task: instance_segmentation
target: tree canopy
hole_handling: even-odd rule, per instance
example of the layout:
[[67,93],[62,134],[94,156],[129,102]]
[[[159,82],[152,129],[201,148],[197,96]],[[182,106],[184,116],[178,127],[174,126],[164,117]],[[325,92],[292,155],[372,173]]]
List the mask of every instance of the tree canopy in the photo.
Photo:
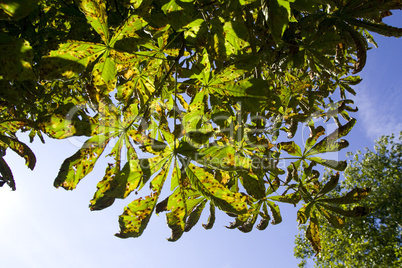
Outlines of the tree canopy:
[[[368,31],[400,38],[402,30],[381,22],[384,17],[392,15],[391,10],[402,8],[401,0],[236,0],[232,1],[162,0],[134,0],[116,1],[84,0],[16,1],[0,1],[0,75],[0,145],[2,157],[9,148],[24,157],[29,168],[34,169],[36,158],[27,145],[18,140],[16,133],[28,131],[32,140],[36,137],[43,141],[43,134],[55,139],[84,136],[89,138],[78,151],[64,161],[53,185],[72,191],[84,177],[91,172],[102,154],[111,157],[90,204],[90,210],[100,210],[111,206],[116,199],[130,199],[129,203],[119,218],[120,230],[116,235],[123,238],[141,236],[152,214],[166,212],[167,224],[172,230],[171,242],[177,240],[197,223],[203,210],[208,206],[210,215],[205,229],[213,228],[216,208],[234,218],[229,227],[249,233],[258,220],[257,229],[264,230],[269,223],[278,224],[283,220],[277,203],[304,204],[298,212],[298,221],[303,224],[309,221],[307,235],[316,250],[320,250],[318,235],[318,215],[324,215],[336,226],[342,225],[340,204],[356,202],[368,194],[368,188],[355,188],[342,197],[334,199],[326,196],[339,182],[338,172],[324,185],[316,165],[343,171],[347,162],[324,158],[323,153],[339,151],[349,145],[343,138],[350,132],[356,121],[350,114],[357,111],[350,96],[357,94],[352,87],[362,81],[356,74],[364,68],[369,43],[376,44]],[[15,182],[10,168],[1,156],[0,161],[1,182],[15,189]],[[310,128],[310,136],[303,145],[295,142],[302,123]],[[332,133],[326,133],[324,123],[333,119],[339,128]],[[345,214],[364,215],[368,210],[360,208]],[[164,199],[160,198],[163,186],[170,188],[170,194]],[[141,191],[142,197],[134,197]]]
[[[365,217],[348,219],[343,229],[332,228],[323,217],[319,217],[322,251],[313,258],[315,253],[302,232],[296,238],[295,256],[302,259],[300,266],[304,266],[307,259],[312,258],[317,267],[367,267],[368,263],[370,267],[400,267],[402,263],[401,251],[402,241],[402,215],[400,210],[402,197],[402,132],[399,136],[399,140],[395,141],[393,136],[383,136],[376,143],[373,151],[366,149],[364,155],[360,152],[356,153],[344,173],[345,178],[333,194],[334,197],[355,187],[370,187],[371,191],[367,198],[360,201],[360,205],[372,208],[372,212]],[[352,208],[346,204],[344,208]],[[327,172],[324,176],[331,176]],[[301,229],[307,229],[303,225]]]

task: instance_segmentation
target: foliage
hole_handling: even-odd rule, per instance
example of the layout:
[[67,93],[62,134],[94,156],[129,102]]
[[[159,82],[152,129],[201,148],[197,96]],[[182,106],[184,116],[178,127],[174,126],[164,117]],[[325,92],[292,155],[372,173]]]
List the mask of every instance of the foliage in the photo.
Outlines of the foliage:
[[[367,194],[367,189],[354,188],[342,198],[332,199],[325,196],[338,184],[337,174],[324,186],[315,167],[319,165],[339,170],[345,170],[346,162],[322,158],[323,153],[338,151],[348,146],[348,141],[339,139],[347,135],[357,121],[348,114],[356,111],[348,94],[356,94],[352,87],[361,80],[356,74],[364,68],[369,41],[373,42],[369,30],[383,35],[401,37],[402,30],[382,23],[382,18],[391,15],[391,10],[402,7],[401,0],[263,0],[209,1],[187,0],[135,0],[115,1],[85,0],[77,1],[61,0],[39,1],[38,5],[21,5],[16,1],[2,2],[0,71],[1,75],[1,145],[3,155],[7,147],[13,149],[26,159],[29,167],[34,168],[34,154],[15,137],[17,130],[30,131],[30,138],[44,135],[57,139],[79,136],[89,136],[81,149],[63,162],[53,185],[71,190],[90,172],[101,155],[112,157],[89,205],[93,211],[111,206],[116,198],[125,199],[133,192],[149,190],[149,194],[131,201],[119,218],[120,228],[119,237],[136,237],[142,234],[153,212],[160,213],[166,211],[168,225],[172,230],[171,241],[177,240],[197,223],[204,208],[209,206],[210,216],[205,228],[213,227],[216,207],[235,219],[229,226],[249,233],[259,218],[258,229],[264,230],[272,218],[272,225],[283,221],[277,203],[305,204],[298,214],[299,223],[311,222],[306,233],[319,251],[317,220],[319,214],[325,215],[336,227],[344,223],[337,215],[340,204],[356,202]],[[301,124],[308,125],[311,133],[303,148],[294,142]],[[339,128],[328,136],[314,118],[335,121]],[[14,188],[14,180],[7,164],[2,157],[1,168],[2,180]],[[162,187],[169,182],[171,194],[162,201]],[[286,168],[278,164],[288,160]]]
[[[320,236],[322,251],[312,259],[317,267],[400,267],[402,263],[401,253],[402,237],[402,215],[400,210],[402,203],[402,132],[399,137],[399,141],[394,141],[394,136],[383,136],[376,143],[374,152],[368,150],[363,154],[358,152],[344,172],[345,179],[333,194],[335,196],[344,191],[348,191],[354,187],[371,187],[371,192],[368,197],[360,201],[358,205],[346,205],[342,208],[356,210],[360,206],[370,207],[373,211],[365,217],[348,219],[342,229],[333,229],[323,217],[319,217]],[[302,259],[299,266],[304,267],[307,259],[314,257],[314,252],[304,234],[300,233],[296,238],[295,256]],[[300,229],[305,230],[306,226],[302,225]],[[340,216],[344,211],[339,211]]]

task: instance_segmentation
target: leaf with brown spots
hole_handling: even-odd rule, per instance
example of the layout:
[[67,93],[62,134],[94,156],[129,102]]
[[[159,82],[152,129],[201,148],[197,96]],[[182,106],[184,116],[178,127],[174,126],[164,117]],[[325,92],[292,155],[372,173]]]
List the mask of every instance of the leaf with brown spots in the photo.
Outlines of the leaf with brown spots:
[[345,161],[343,161],[329,160],[318,157],[309,157],[308,160],[318,163],[326,167],[337,170],[337,171],[341,171],[345,170],[347,166],[347,162]]
[[113,47],[117,41],[127,38],[140,38],[140,37],[136,32],[136,31],[141,29],[148,24],[147,23],[143,18],[142,18],[136,15],[131,15],[128,19],[122,26],[117,29],[110,41],[110,46]]
[[326,194],[332,190],[338,185],[339,177],[339,173],[338,171],[335,175],[331,175],[329,180],[320,190],[316,197],[317,198],[318,198]]
[[310,242],[314,250],[317,254],[321,251],[321,246],[319,234],[319,227],[317,218],[314,216],[313,215],[310,219],[310,223],[306,231],[306,236]]
[[113,58],[110,55],[109,51],[106,51],[99,60],[93,67],[92,75],[93,85],[98,88],[101,92],[105,93],[109,93],[110,91],[114,90],[117,79],[116,76],[117,72],[115,62]]
[[226,188],[216,180],[214,179],[213,175],[202,168],[190,163],[190,165],[185,168],[187,176],[191,182],[193,187],[199,192],[207,198],[216,206],[220,208],[221,210],[237,214],[242,214],[247,211],[247,207],[246,196],[240,193],[233,192]]
[[267,202],[266,202],[268,206],[269,207],[273,218],[271,223],[274,225],[278,224],[282,222],[282,219],[279,207],[278,205],[271,201],[267,200]]
[[278,144],[278,148],[281,150],[283,150],[289,154],[293,156],[302,156],[302,152],[300,148],[294,141],[289,141],[291,142],[281,142]]
[[25,159],[26,164],[32,171],[34,168],[36,163],[36,159],[35,155],[31,149],[24,143],[20,141],[16,138],[11,137],[2,135],[0,135],[0,147],[3,149],[9,148]]
[[352,118],[349,122],[342,126],[341,126],[332,133],[326,137],[316,144],[303,155],[308,156],[328,152],[335,152],[347,147],[349,144],[346,140],[340,139],[342,140],[337,141],[338,139],[347,135],[351,130],[355,124],[356,123],[356,119]]
[[191,209],[188,209],[188,213],[189,213],[184,230],[186,232],[190,231],[194,225],[195,226],[197,224],[200,218],[201,214],[204,209],[207,202],[207,199],[206,199],[202,197],[197,199],[192,199],[194,200]]
[[311,212],[315,210],[314,204],[315,203],[311,202],[307,204],[305,204],[298,210],[297,215],[297,220],[299,224],[305,224],[310,217]]
[[162,171],[152,180],[151,185],[151,194],[145,197],[145,199],[141,198],[135,200],[128,205],[124,210],[123,214],[119,216],[120,232],[115,235],[118,237],[123,238],[134,237],[138,237],[142,234],[146,227],[154,210],[162,188],[168,174],[167,169],[162,169]]
[[70,41],[65,43],[60,44],[58,50],[51,51],[48,56],[42,58],[40,69],[41,78],[46,80],[50,79],[61,78],[69,79],[79,77],[80,75],[90,63],[95,62],[96,59],[106,51],[106,47],[104,45],[78,41]]
[[317,205],[317,210],[320,214],[324,216],[324,217],[333,227],[338,228],[342,228],[345,222],[343,218],[328,212],[327,210],[319,205]]
[[109,32],[107,18],[106,6],[106,2],[102,0],[79,0],[79,6],[80,10],[84,13],[88,21],[95,30],[101,37],[105,44],[108,45],[109,43]]
[[349,204],[357,202],[361,200],[367,196],[370,192],[371,188],[355,188],[343,196],[342,197],[334,198],[327,198],[319,199],[320,202],[324,202],[338,204]]
[[54,186],[57,188],[61,186],[62,187],[67,190],[75,189],[80,180],[86,176],[87,174],[91,172],[96,162],[104,150],[110,139],[110,135],[97,135],[87,140],[82,147],[76,153],[65,160],[61,166],[60,170],[54,182]]
[[172,231],[172,234],[168,241],[176,241],[182,236],[186,224],[185,219],[187,215],[186,205],[185,198],[180,188],[179,188],[169,197],[168,201],[167,208],[170,212],[166,214],[167,223],[169,227]]
[[4,184],[5,183],[14,191],[16,190],[15,181],[11,170],[7,163],[3,158],[4,157],[0,157],[0,175],[1,173],[0,180],[0,186],[1,188]]

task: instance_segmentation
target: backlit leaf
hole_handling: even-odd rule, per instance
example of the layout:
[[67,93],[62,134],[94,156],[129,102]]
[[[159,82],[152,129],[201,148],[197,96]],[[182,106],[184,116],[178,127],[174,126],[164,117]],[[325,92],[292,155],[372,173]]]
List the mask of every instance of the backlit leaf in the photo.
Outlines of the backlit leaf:
[[1,173],[0,182],[1,183],[0,187],[2,187],[4,183],[8,183],[7,184],[14,192],[16,189],[14,178],[12,172],[10,168],[6,162],[3,158],[4,157],[0,157],[0,175]]
[[168,241],[175,241],[179,239],[182,235],[185,229],[186,222],[185,221],[187,214],[186,204],[182,193],[179,187],[169,198],[167,206],[167,210],[172,211],[166,214],[167,221],[168,227],[172,230],[172,234]]
[[109,45],[114,48],[115,43],[120,40],[128,38],[139,38],[139,36],[140,35],[136,34],[136,31],[141,29],[148,24],[147,23],[146,21],[145,21],[140,17],[136,15],[131,15],[128,19],[122,26],[117,29],[112,38]]
[[343,216],[348,217],[360,217],[368,215],[371,211],[369,208],[360,206],[357,206],[351,209],[348,209],[346,210],[339,207],[331,206],[327,204],[320,204],[328,210],[336,213]]
[[151,194],[145,197],[145,199],[141,198],[135,200],[130,203],[124,210],[123,214],[119,218],[120,232],[115,235],[118,237],[123,238],[134,237],[138,237],[142,234],[146,227],[154,210],[163,185],[166,179],[168,172],[164,169],[151,181]]
[[257,199],[261,199],[261,198],[265,197],[265,184],[263,179],[258,177],[254,174],[245,172],[240,172],[241,180],[242,180],[242,184],[246,190],[248,194]]
[[296,156],[302,156],[302,152],[299,146],[293,141],[289,142],[281,142],[278,144],[278,148],[281,150],[283,150],[291,155]]
[[198,167],[191,163],[186,169],[186,173],[192,184],[198,191],[210,200],[213,204],[221,209],[221,210],[237,214],[241,214],[245,212],[247,208],[246,198],[240,193],[232,192],[217,181],[214,178],[211,174],[207,172],[202,168]]
[[51,51],[50,54],[42,59],[41,72],[44,79],[64,78],[68,79],[78,77],[90,63],[94,62],[100,55],[106,51],[106,46],[87,42],[75,41],[71,41],[69,42],[60,44],[58,50]]
[[99,0],[79,0],[79,6],[80,10],[84,13],[88,21],[95,30],[101,37],[105,44],[108,45],[109,43],[109,32],[107,18],[106,6],[106,2]]
[[215,214],[215,207],[211,202],[210,204],[210,214],[208,218],[208,220],[206,224],[202,224],[202,225],[206,230],[207,228],[207,230],[212,228],[215,222],[216,217]]
[[342,171],[346,169],[347,165],[347,162],[345,161],[340,161],[323,159],[319,157],[309,157],[308,159],[315,162],[327,167],[334,169],[338,171]]
[[325,202],[337,204],[349,204],[354,203],[359,201],[368,195],[371,189],[369,188],[355,188],[343,196],[342,197],[334,198],[330,198],[320,199],[320,202]]
[[345,148],[349,145],[347,141],[345,140],[341,140],[338,142],[335,141],[342,137],[347,135],[351,130],[355,124],[356,123],[356,119],[352,118],[349,122],[344,125],[340,127],[332,133],[316,144],[308,151],[304,154],[307,156],[313,155],[321,153],[338,151],[344,148]]
[[36,159],[35,155],[31,149],[24,143],[20,141],[16,138],[8,137],[9,136],[0,135],[0,146],[5,149],[8,148],[12,149],[15,152],[20,156],[24,158],[27,166],[32,170],[34,169],[36,163]]
[[313,208],[314,204],[314,203],[309,202],[311,203],[305,204],[301,207],[297,213],[297,218],[299,225],[301,224],[305,224],[310,217],[310,214]]
[[107,135],[97,135],[89,139],[83,144],[82,148],[78,150],[75,154],[66,159],[61,166],[58,174],[54,182],[54,186],[58,188],[60,186],[68,190],[74,189],[81,179],[91,172],[96,162],[104,150],[109,141],[111,137]]
[[310,219],[310,223],[306,231],[306,236],[307,238],[310,242],[315,252],[318,253],[321,251],[321,246],[319,234],[319,227],[317,219],[315,217],[311,217]]
[[192,209],[189,214],[188,218],[185,225],[184,231],[186,232],[190,231],[193,226],[195,226],[199,220],[202,212],[204,209],[207,202],[207,199],[203,199],[201,198]]
[[300,193],[299,192],[295,192],[290,194],[277,196],[269,196],[268,199],[280,202],[293,204],[294,205],[298,204],[301,199]]
[[339,177],[339,173],[338,171],[335,175],[331,175],[329,180],[323,187],[319,192],[317,195],[317,198],[326,194],[332,190],[338,185]]
[[272,219],[273,218],[271,223],[274,225],[278,224],[282,222],[282,219],[279,207],[278,205],[271,201],[267,200],[267,204],[270,209],[272,215]]

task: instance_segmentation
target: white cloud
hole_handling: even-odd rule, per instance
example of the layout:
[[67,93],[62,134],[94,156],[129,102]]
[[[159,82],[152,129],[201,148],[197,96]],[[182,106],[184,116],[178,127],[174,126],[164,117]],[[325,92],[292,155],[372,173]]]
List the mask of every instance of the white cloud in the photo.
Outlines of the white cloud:
[[358,116],[363,123],[363,127],[368,138],[375,139],[382,135],[388,135],[392,133],[399,133],[402,129],[402,115],[401,111],[402,107],[402,95],[394,88],[381,88],[377,85],[365,86],[360,87],[356,100],[356,104],[359,109]]

